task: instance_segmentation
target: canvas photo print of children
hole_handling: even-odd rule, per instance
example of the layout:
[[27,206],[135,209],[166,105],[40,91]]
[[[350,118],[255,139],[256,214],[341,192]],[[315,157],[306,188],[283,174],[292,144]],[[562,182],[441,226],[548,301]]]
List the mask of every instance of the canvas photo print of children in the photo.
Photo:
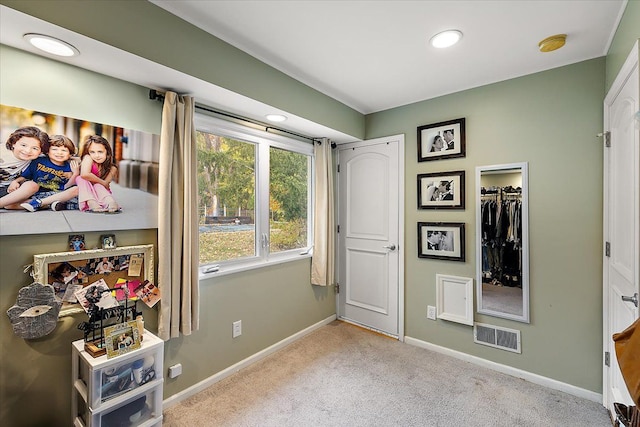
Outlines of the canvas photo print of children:
[[[143,132],[0,104],[0,213],[2,220],[0,235],[13,235],[95,231],[115,229],[149,229],[157,227],[158,182],[159,178],[159,136]],[[35,218],[25,226],[24,214],[33,214]],[[100,214],[93,218],[89,219],[88,214]],[[118,213],[117,218],[106,218]]]

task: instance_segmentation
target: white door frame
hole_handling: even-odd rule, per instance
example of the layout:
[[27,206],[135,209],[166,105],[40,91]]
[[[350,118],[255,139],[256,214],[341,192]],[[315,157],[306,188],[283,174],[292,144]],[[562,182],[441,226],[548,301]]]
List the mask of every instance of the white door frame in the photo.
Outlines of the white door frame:
[[[404,299],[405,291],[404,287],[405,243],[404,237],[405,233],[404,221],[405,211],[405,138],[403,134],[389,136],[368,140],[339,144],[340,147],[350,146],[357,147],[361,147],[378,144],[388,141],[398,141],[398,147],[398,230],[398,331],[398,340],[404,342],[404,306],[405,308]],[[340,272],[342,249],[337,247],[335,266],[336,272]],[[339,319],[340,314],[340,298],[336,298],[336,312]],[[336,232],[335,242],[340,242],[339,237]],[[336,212],[341,212],[336,203]],[[335,200],[339,200],[339,194],[336,194]],[[340,224],[340,217],[336,223]],[[335,182],[339,182],[336,178]]]
[[[610,331],[609,270],[607,257],[603,249],[603,381],[602,385],[603,393],[603,405],[610,411],[613,398],[610,383],[611,370],[605,363],[605,355],[608,351],[610,359],[616,357]],[[637,40],[605,98],[604,103],[604,129],[608,130],[610,126],[609,108],[614,102],[628,79],[632,77],[633,73],[638,67],[638,42]],[[603,201],[603,244],[609,240],[608,189],[609,181],[608,172],[609,154],[605,146],[604,150],[603,190],[604,194]],[[635,260],[635,274],[637,283],[640,276],[640,261]],[[635,230],[640,230],[640,219],[636,218]],[[636,254],[640,254],[640,249],[636,235]],[[638,198],[638,187],[640,183],[636,183],[636,201]],[[640,121],[636,116],[636,122]],[[636,283],[636,290],[639,284]]]

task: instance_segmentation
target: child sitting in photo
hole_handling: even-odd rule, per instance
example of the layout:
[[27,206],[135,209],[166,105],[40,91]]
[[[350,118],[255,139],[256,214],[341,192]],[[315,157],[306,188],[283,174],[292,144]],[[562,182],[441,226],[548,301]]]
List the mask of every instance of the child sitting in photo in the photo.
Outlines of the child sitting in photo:
[[92,135],[86,139],[82,149],[80,171],[80,175],[76,180],[79,190],[79,206],[82,211],[116,213],[122,210],[112,195],[110,184],[117,174],[117,167],[114,161],[113,151],[108,141],[104,138],[98,135]]
[[77,201],[78,189],[75,185],[75,180],[79,172],[79,165],[75,160],[69,161],[76,151],[74,143],[67,137],[63,135],[55,135],[50,137],[47,157],[39,158],[31,162],[23,172],[21,177],[15,180],[24,182],[21,186],[34,185],[24,181],[30,180],[38,186],[32,199],[21,204],[21,207],[31,212],[35,212],[43,207],[50,206],[52,210],[77,209]]
[[15,181],[29,165],[31,161],[36,159],[43,153],[48,152],[49,142],[49,137],[47,133],[36,127],[30,126],[20,128],[14,131],[9,137],[6,142],[6,150],[2,149],[0,156],[0,208],[16,209],[20,208],[19,204],[33,195],[38,190],[38,186],[32,182],[29,183],[25,186],[21,185],[22,181]]

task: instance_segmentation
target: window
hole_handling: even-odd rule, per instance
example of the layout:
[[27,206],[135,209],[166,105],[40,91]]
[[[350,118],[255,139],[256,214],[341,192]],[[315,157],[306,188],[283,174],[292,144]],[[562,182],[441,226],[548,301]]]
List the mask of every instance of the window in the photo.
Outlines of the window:
[[269,202],[269,230],[270,252],[278,252],[303,248],[307,246],[308,237],[309,185],[310,156],[303,154],[275,147],[270,147]]
[[309,143],[261,131],[196,113],[198,202],[199,220],[199,262],[202,274],[218,274],[296,258],[308,254],[311,243],[311,187],[313,146]]

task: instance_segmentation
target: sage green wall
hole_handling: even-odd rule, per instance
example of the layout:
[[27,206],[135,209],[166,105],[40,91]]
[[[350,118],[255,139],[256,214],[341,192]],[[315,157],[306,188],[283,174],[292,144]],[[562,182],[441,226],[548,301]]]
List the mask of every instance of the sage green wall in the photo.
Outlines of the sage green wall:
[[[602,143],[595,135],[602,130],[604,89],[605,58],[588,61],[389,110],[367,116],[367,139],[388,135],[404,133],[406,146],[405,205],[406,272],[405,283],[405,330],[407,336],[551,378],[596,392],[601,392],[602,328]],[[426,318],[426,306],[436,304],[435,274],[440,273],[475,278],[475,166],[522,162],[529,162],[531,325],[477,314],[474,320],[522,330],[522,355],[474,344],[471,327],[442,320],[433,321]],[[466,118],[466,158],[417,163],[416,130],[418,126],[462,117]],[[417,221],[448,221],[466,223],[466,259],[464,263],[421,259],[417,258]],[[417,173],[466,170],[466,209],[447,211],[419,211],[416,207]]]
[[[201,284],[201,309],[200,330],[190,336],[171,340],[165,346],[165,367],[182,362],[183,374],[175,379],[165,379],[164,398],[169,397],[313,324],[335,314],[335,296],[332,288],[319,288],[310,285],[310,259],[297,261],[208,280]],[[161,104],[148,100],[148,89],[1,45],[2,69],[0,76],[0,103],[156,133],[160,130]],[[0,425],[16,427],[26,426],[64,426],[70,424],[71,358],[71,342],[83,337],[76,325],[87,319],[83,314],[63,319],[51,334],[41,339],[27,341],[15,336],[6,318],[0,324]],[[31,283],[30,278],[22,272],[24,266],[33,262],[33,254],[67,251],[68,235],[3,236],[0,240],[0,311],[5,312],[15,303],[19,289]],[[120,246],[151,243],[157,246],[157,233],[155,229],[138,231],[103,230],[115,233]],[[153,331],[157,330],[157,311],[144,310],[146,326]],[[237,320],[243,321],[243,335],[236,339],[231,339],[231,323]],[[100,233],[84,233],[88,245],[97,245]]]
[[102,42],[248,97],[358,138],[364,137],[364,116],[351,108],[307,86],[147,1],[114,1],[0,0],[1,4]]
[[[83,338],[82,332],[76,328],[78,324],[88,319],[83,313],[63,318],[52,333],[40,339],[26,340],[15,336],[8,318],[3,314],[0,326],[0,425],[13,427],[64,426],[71,425],[71,342]],[[49,234],[44,235],[2,236],[0,242],[0,312],[4,313],[15,304],[19,289],[32,283],[31,277],[23,273],[24,266],[33,263],[33,255],[68,251],[68,234]],[[156,230],[115,231],[118,245],[157,244]],[[157,318],[155,310],[144,309],[145,326],[151,330],[157,330]],[[84,233],[87,246],[94,247],[98,245],[100,232]]]
[[2,72],[0,76],[0,102],[5,105],[46,112],[84,120],[152,133],[159,134],[161,129],[162,103],[149,100],[147,88],[95,73],[63,63],[55,61],[4,45],[0,45],[0,56],[2,60]]
[[640,0],[629,0],[625,9],[624,13],[607,54],[606,73],[606,91],[608,91],[629,54],[634,45],[640,37]]
[[[605,74],[602,58],[366,116],[366,138],[406,133],[406,332],[409,336],[600,392],[601,388],[601,312],[602,149],[594,134],[601,132]],[[276,71],[147,2],[29,1],[0,0],[0,3],[80,33],[349,134],[364,135],[365,124],[362,115]],[[471,329],[451,322],[426,320],[426,304],[435,304],[435,274],[439,272],[474,277],[474,167],[480,165],[528,160],[530,166],[532,323],[528,325],[480,315],[476,320],[523,330],[522,356],[472,344]],[[165,345],[165,364],[183,363],[183,375],[165,383],[165,398],[173,395],[219,371],[336,312],[333,290],[310,287],[308,259],[296,262],[205,281],[200,288],[203,301],[212,302],[201,307],[201,330],[190,336],[172,340]],[[147,89],[0,46],[2,61],[0,102],[152,132],[159,131],[160,105],[147,100]],[[75,326],[84,319],[80,315],[64,319],[50,336],[29,342],[14,336],[8,322],[0,322],[0,425],[23,426],[68,425],[70,410],[70,342],[82,336]],[[4,312],[14,303],[18,290],[31,282],[21,271],[36,253],[66,251],[67,235],[39,235],[0,238],[0,301]],[[442,219],[467,223],[467,262],[461,263],[417,259],[415,222]],[[416,210],[416,173],[460,169],[467,170],[466,210],[441,213]],[[416,163],[416,126],[458,117],[467,117],[467,158]],[[632,45],[637,38],[638,0],[630,1],[607,59],[606,78],[608,88]],[[114,231],[120,245],[156,243],[156,230]],[[242,319],[244,335],[232,341],[230,323]],[[144,311],[148,328],[156,329],[155,310]],[[195,61],[184,41],[201,53]],[[98,87],[100,102],[87,103]],[[85,233],[87,241],[97,240],[99,233]],[[31,71],[29,64],[48,67]]]

